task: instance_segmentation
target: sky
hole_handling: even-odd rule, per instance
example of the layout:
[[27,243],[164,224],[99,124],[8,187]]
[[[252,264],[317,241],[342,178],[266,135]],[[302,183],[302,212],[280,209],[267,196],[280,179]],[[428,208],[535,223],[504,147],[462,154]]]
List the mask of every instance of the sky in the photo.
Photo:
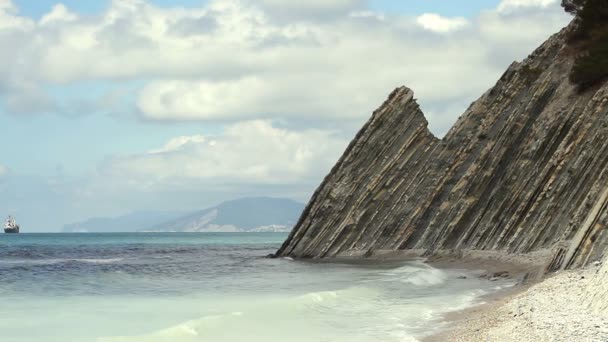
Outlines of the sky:
[[413,89],[434,134],[441,138],[472,101],[493,85],[511,62],[523,59],[537,46],[572,19],[561,10],[558,0],[147,0],[0,0],[0,211],[0,215],[15,214],[26,232],[58,231],[65,224],[93,217],[117,216],[136,211],[196,211],[225,200],[250,196],[286,197],[305,202],[342,153],[352,137],[393,89],[404,84]]

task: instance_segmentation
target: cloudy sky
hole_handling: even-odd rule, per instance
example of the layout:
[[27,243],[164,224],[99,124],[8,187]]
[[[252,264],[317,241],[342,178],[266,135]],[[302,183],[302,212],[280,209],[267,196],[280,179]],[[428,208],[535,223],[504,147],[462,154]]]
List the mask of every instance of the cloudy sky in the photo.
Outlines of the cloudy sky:
[[141,210],[197,210],[226,199],[257,195],[281,196],[306,201],[358,129],[395,86],[406,85],[414,89],[435,134],[441,137],[469,104],[491,86],[513,60],[519,60],[569,21],[556,0],[101,0],[0,0],[0,215],[15,214],[27,231],[58,231],[63,224],[94,216],[113,216]]

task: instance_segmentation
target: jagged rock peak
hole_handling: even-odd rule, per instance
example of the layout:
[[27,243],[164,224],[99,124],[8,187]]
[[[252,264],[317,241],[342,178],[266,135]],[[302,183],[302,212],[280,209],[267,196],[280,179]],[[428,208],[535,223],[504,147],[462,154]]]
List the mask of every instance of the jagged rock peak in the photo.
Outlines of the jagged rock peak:
[[408,87],[397,88],[360,131],[311,199],[294,230],[277,254],[283,256],[318,258],[347,256],[360,257],[391,251],[406,250],[427,255],[451,253],[461,254],[465,251],[494,252],[504,255],[535,253],[544,255],[549,269],[580,266],[600,257],[607,242],[608,208],[608,86],[604,84],[580,94],[567,78],[575,59],[564,43],[571,26],[550,38],[521,63],[513,63],[496,84],[464,113],[442,141],[429,132],[427,122]]

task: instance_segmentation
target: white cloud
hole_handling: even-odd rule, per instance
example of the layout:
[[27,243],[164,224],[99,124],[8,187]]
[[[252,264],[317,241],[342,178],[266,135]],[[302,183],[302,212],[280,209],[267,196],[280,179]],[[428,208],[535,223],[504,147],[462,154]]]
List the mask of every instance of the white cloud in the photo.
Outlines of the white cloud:
[[[200,144],[205,143],[206,139],[203,135],[196,135],[194,136],[183,136],[177,137],[172,139],[168,142],[162,148],[158,149],[151,150],[148,154],[157,154],[178,151],[185,148],[189,144]],[[215,140],[209,141],[209,145],[212,146],[215,144]]]
[[[142,84],[133,102],[145,118],[155,120],[203,120],[220,122],[259,119],[307,120],[321,128],[326,121],[352,121],[359,123],[367,118],[393,88],[405,84],[414,89],[424,108],[431,113],[429,120],[436,131],[443,132],[460,113],[438,116],[431,115],[473,100],[493,83],[512,60],[521,58],[570,19],[556,3],[551,8],[549,0],[520,1],[504,0],[496,10],[484,12],[476,18],[448,18],[433,14],[411,17],[373,12],[358,0],[309,1],[301,2],[278,0],[213,0],[198,9],[162,8],[141,0],[113,0],[107,11],[97,16],[77,16],[63,5],[58,5],[38,22],[19,16],[10,2],[1,0],[0,21],[0,98],[7,108],[17,113],[65,110],[44,96],[45,88],[57,85],[99,81],[120,83],[130,81]],[[292,14],[288,20],[280,16],[283,12]]]
[[366,0],[310,0],[304,1],[282,0],[259,0],[253,1],[247,0],[263,9],[270,15],[278,19],[285,20],[285,19],[292,20],[296,18],[318,21],[328,20],[340,15],[348,14],[350,12],[360,10],[365,8]]
[[277,8],[283,8],[295,11],[312,11],[310,10],[319,11],[323,11],[339,9],[350,9],[360,7],[364,4],[364,1],[358,0],[311,0],[303,1],[281,0],[260,0],[259,2],[266,6],[269,6]]
[[498,11],[506,11],[513,10],[518,8],[533,7],[543,7],[545,8],[555,4],[556,6],[559,0],[502,0],[498,7]]
[[[479,25],[479,37],[488,43],[488,52],[491,53],[490,57],[495,60],[502,53],[500,60],[507,61],[513,59],[508,51],[502,47],[510,47],[520,50],[522,55],[526,53],[530,53],[537,43],[545,40],[549,35],[557,32],[568,21],[573,19],[563,11],[557,4],[554,10],[534,8],[529,8],[523,11],[524,15],[517,15],[513,13],[493,12],[486,12],[481,14],[478,19]],[[526,46],[526,50],[522,50],[522,46]],[[554,15],[547,15],[547,13],[554,13]],[[552,30],[547,30],[547,27],[552,28]]]
[[17,30],[28,30],[33,28],[34,23],[31,19],[18,16],[17,11],[17,7],[13,4],[11,0],[0,0],[0,30],[4,31]]
[[165,81],[148,84],[139,95],[138,107],[147,117],[160,120],[167,119],[201,119],[205,120],[240,119],[255,116],[256,112],[269,104],[264,97],[271,94],[262,94],[268,87],[263,80],[249,78],[235,81],[209,82],[203,81]]
[[[348,140],[335,136],[333,132],[317,130],[294,131],[275,127],[267,121],[247,121],[228,126],[222,134],[214,136],[183,136],[172,139],[165,146],[141,154],[111,158],[103,163],[99,168],[100,179],[112,180],[110,187],[133,188],[139,190],[183,189],[195,185],[209,190],[220,187],[266,185],[287,185],[316,184],[329,170],[346,146]],[[102,186],[107,189],[107,183]]]
[[464,18],[460,17],[453,18],[449,18],[443,17],[437,14],[430,13],[426,13],[418,17],[416,21],[419,25],[428,30],[441,33],[446,33],[458,30],[463,28],[468,25],[468,21]]
[[53,7],[51,11],[45,15],[40,19],[40,25],[46,25],[51,24],[54,22],[59,22],[64,21],[68,22],[77,20],[78,16],[74,13],[70,12],[64,4],[58,4]]
[[[336,85],[330,72],[298,71],[294,72],[259,78],[254,77],[216,82],[189,80],[177,80],[153,82],[144,87],[138,97],[137,106],[146,118],[157,120],[179,120],[236,121],[257,118],[271,118],[294,119],[313,121],[366,118],[378,103],[386,97],[386,87],[373,84],[367,84],[362,80]],[[355,68],[356,64],[344,63],[343,68]],[[396,81],[389,88],[400,84]]]

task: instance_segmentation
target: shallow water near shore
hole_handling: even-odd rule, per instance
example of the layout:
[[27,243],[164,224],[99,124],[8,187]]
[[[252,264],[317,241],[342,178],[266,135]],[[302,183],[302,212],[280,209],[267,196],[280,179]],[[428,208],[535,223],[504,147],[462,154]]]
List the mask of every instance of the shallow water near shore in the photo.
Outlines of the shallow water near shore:
[[181,341],[332,341],[387,341],[412,341],[433,333],[442,326],[440,320],[444,313],[469,307],[478,297],[509,285],[508,281],[492,282],[471,277],[460,279],[465,271],[435,269],[419,261],[357,264],[312,263],[262,257],[275,251],[287,236],[281,233],[174,233],[170,234],[28,234],[0,236],[0,336],[2,341],[76,341],[80,342]]

